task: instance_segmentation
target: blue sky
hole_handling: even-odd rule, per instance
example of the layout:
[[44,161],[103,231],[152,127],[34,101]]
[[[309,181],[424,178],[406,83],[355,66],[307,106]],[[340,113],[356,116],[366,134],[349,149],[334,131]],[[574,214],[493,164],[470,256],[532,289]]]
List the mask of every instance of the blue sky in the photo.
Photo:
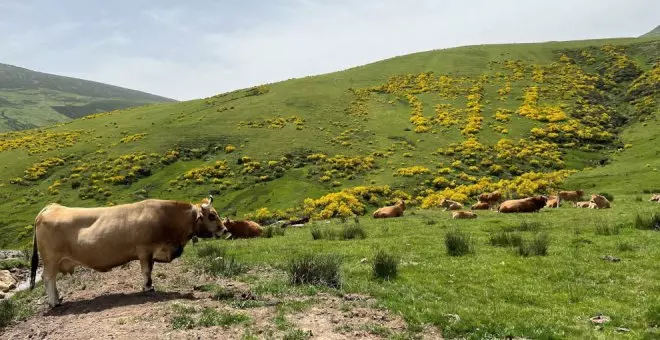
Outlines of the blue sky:
[[37,1],[0,0],[0,62],[45,72],[82,78],[144,91],[181,100],[200,98],[235,89],[292,78],[335,71],[399,55],[427,50],[473,44],[520,42],[638,36],[660,24],[660,0],[558,0],[550,1],[498,0],[447,1],[417,0],[334,0],[208,1],[126,0],[102,1],[86,0]]

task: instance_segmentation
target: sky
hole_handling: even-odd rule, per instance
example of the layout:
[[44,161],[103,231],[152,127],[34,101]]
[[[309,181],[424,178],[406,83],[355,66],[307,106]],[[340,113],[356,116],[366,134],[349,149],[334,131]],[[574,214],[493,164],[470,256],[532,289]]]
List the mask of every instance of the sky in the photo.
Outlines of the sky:
[[221,0],[108,0],[0,0],[0,62],[44,72],[92,80],[147,92],[179,100],[201,98],[232,90],[294,78],[336,71],[400,55],[429,50],[476,44],[532,42],[640,36],[660,24],[660,1],[656,0],[404,0],[243,0],[239,1]]

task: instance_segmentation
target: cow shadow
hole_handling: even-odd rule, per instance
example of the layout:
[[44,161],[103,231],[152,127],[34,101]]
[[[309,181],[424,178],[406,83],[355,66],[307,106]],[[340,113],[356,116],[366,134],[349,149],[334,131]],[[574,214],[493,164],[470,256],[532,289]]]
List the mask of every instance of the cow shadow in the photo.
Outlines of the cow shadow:
[[87,300],[63,301],[61,305],[45,312],[43,316],[55,316],[74,315],[100,312],[111,309],[121,307],[182,299],[183,300],[197,300],[191,292],[187,293],[171,292],[136,292],[134,293],[114,293],[102,295]]

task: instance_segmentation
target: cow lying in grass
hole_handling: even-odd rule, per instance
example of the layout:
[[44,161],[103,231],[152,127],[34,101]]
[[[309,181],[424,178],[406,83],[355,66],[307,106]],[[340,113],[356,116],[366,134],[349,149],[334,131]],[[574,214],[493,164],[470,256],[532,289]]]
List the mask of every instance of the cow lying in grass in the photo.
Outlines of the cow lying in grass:
[[483,193],[478,196],[478,201],[481,202],[488,204],[488,207],[494,207],[499,203],[502,201],[502,195],[500,191],[493,191],[495,192],[487,193]]
[[186,244],[195,236],[203,238],[213,237],[225,231],[217,212],[212,206],[212,196],[198,204],[173,201],[150,199],[139,202],[110,207],[88,208],[68,207],[53,203],[46,206],[38,214],[35,220],[30,278],[30,289],[34,288],[39,258],[41,256],[44,268],[42,276],[44,281],[49,304],[53,307],[62,303],[55,284],[58,273],[73,274],[75,266],[84,266],[101,272],[105,272],[134,260],[139,260],[144,280],[143,290],[150,291],[154,290],[151,276],[154,262],[170,262],[181,255]]
[[452,219],[470,219],[477,218],[477,216],[475,213],[468,211],[456,211],[452,212]]
[[546,206],[548,199],[546,196],[536,196],[522,199],[510,200],[505,201],[498,206],[498,212],[504,213],[529,212],[537,212],[541,209]]
[[256,222],[248,220],[238,221],[231,221],[228,216],[221,222],[226,229],[229,234],[228,238],[252,238],[261,236],[263,230],[261,226]]
[[484,202],[477,202],[471,206],[471,210],[487,210],[491,207],[490,206],[488,203]]
[[651,202],[656,202],[660,203],[660,194],[653,194],[651,198],[648,200]]
[[591,196],[591,203],[592,201],[596,205],[598,209],[603,209],[610,208],[610,204],[609,200],[605,197],[601,195],[593,194]]
[[447,199],[442,199],[440,202],[440,206],[445,208],[445,212],[447,210],[459,210],[463,208],[463,206],[461,203]]
[[597,207],[595,203],[588,201],[580,201],[582,202],[578,202],[574,203],[575,207],[580,208],[585,208],[596,209]]
[[403,216],[404,211],[406,207],[404,200],[399,200],[395,205],[391,206],[382,207],[376,210],[373,214],[373,218],[384,218],[399,217]]

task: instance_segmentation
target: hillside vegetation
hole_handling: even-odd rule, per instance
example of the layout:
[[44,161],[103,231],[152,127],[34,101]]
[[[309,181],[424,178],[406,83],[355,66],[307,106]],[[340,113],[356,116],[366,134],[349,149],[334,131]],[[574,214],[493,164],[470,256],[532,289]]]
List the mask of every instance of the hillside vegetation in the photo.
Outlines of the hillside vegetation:
[[[0,163],[2,167],[0,206],[5,217],[0,223],[2,246],[26,244],[30,239],[33,217],[48,201],[80,206],[110,205],[153,197],[193,201],[214,192],[219,212],[240,216],[247,214],[261,221],[305,215],[315,219],[366,214],[374,207],[403,197],[422,208],[435,208],[443,197],[469,203],[481,192],[500,188],[510,197],[552,192],[558,187],[591,186],[606,188],[617,194],[635,194],[654,186],[650,180],[658,176],[658,109],[660,41],[652,39],[619,39],[533,44],[474,46],[411,54],[340,72],[260,86],[188,102],[151,105],[98,114],[53,127],[0,134]],[[584,168],[595,168],[570,177],[568,185],[561,182]]]
[[100,83],[73,78],[47,74],[9,65],[0,64],[0,132],[25,129],[69,121],[89,114],[114,110],[154,103],[173,101],[170,99],[146,93]]

